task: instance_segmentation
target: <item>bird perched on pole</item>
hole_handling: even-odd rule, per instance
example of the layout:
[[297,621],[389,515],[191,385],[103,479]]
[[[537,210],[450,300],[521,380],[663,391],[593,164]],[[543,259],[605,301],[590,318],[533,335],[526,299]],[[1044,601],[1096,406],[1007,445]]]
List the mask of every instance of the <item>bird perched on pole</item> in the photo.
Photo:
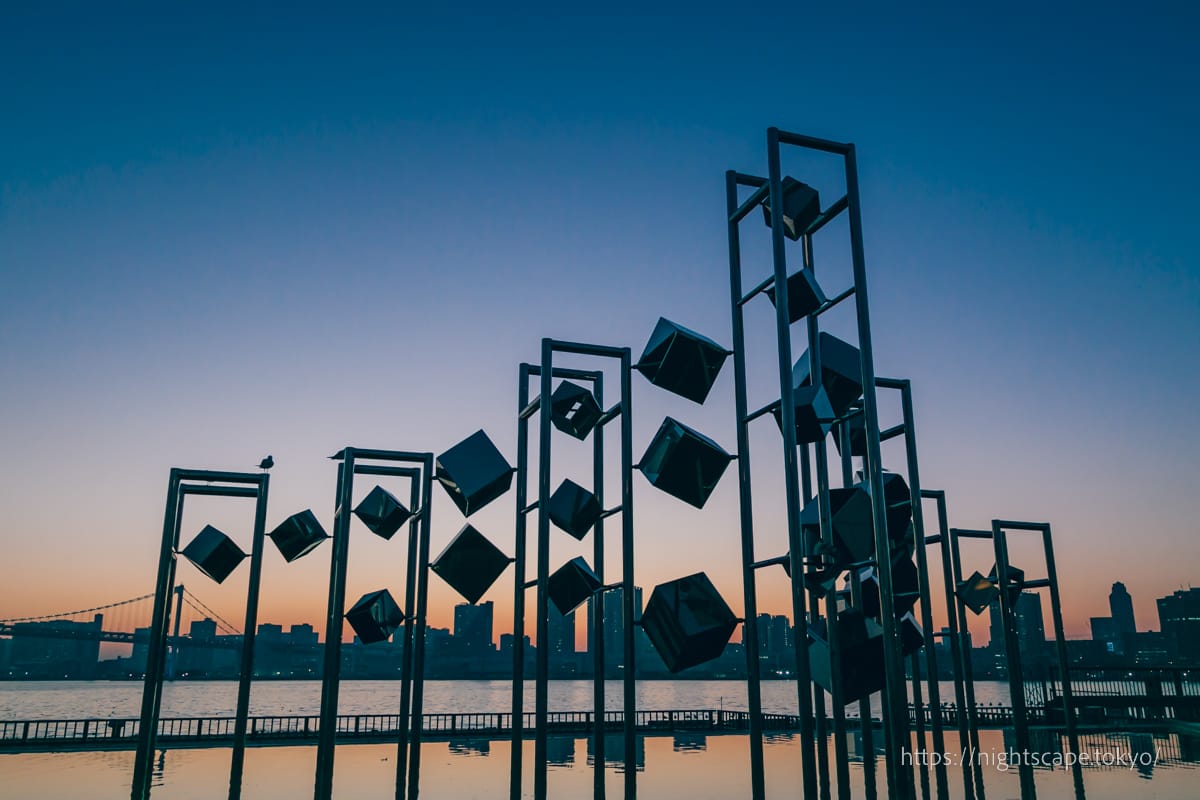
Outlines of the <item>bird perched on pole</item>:
[[274,465],[274,460],[272,455],[269,455],[262,459],[259,465],[259,468],[265,471],[271,469]]

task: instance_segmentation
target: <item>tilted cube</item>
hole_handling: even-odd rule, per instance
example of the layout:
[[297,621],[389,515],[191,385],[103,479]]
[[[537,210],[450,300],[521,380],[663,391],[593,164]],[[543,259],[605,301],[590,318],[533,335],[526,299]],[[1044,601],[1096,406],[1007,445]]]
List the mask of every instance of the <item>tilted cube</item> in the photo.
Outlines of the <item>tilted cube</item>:
[[[912,500],[909,486],[900,474],[884,471],[881,476],[884,493],[885,514],[889,539],[895,549],[904,548],[911,552],[912,546],[910,541],[911,537],[910,523],[912,518]],[[869,481],[863,486],[869,489]]]
[[[826,393],[822,386],[809,386],[793,388],[794,414],[797,444],[822,442],[828,433],[835,415]],[[776,404],[772,412],[781,431],[783,427],[781,404]]]
[[[906,556],[892,562],[892,581],[894,616],[899,619],[912,610],[920,598],[919,576],[916,564]],[[880,586],[876,567],[867,567],[859,572],[862,600],[861,609],[866,616],[877,620],[881,619]]]
[[363,595],[344,616],[362,643],[369,644],[387,640],[404,621],[405,616],[387,589],[383,589]]
[[710,339],[664,318],[660,318],[636,367],[654,385],[699,403],[703,403],[715,381],[729,353],[726,349]]
[[[821,332],[818,341],[821,364],[821,379],[817,382],[824,387],[836,416],[842,417],[863,394],[861,357],[857,348],[826,332]],[[807,349],[794,364],[792,378],[794,387],[806,386],[811,383],[809,356]]]
[[395,497],[380,486],[376,486],[353,511],[368,529],[385,540],[389,540],[412,516],[412,512],[399,502]]
[[972,575],[960,583],[956,590],[956,594],[966,607],[976,615],[980,615],[999,595],[999,590],[995,583],[975,570]]
[[567,478],[552,494],[547,505],[547,510],[550,520],[557,526],[578,540],[582,540],[601,516],[602,509],[594,494]]
[[[781,182],[782,198],[782,216],[784,224],[784,235],[791,240],[797,240],[806,232],[808,228],[820,215],[819,193],[813,187],[786,175]],[[769,196],[763,201],[764,223],[770,228],[772,218],[770,205],[771,200]]]
[[733,457],[711,439],[667,416],[642,458],[639,467],[649,482],[659,489],[697,508],[702,509]]
[[329,537],[311,510],[307,509],[287,518],[268,535],[285,559],[289,563],[309,553]]
[[218,583],[222,583],[247,555],[229,537],[211,525],[206,525],[188,545],[180,552],[187,558],[202,572]]
[[913,613],[907,613],[899,620],[899,635],[903,656],[909,656],[920,651],[924,646],[924,633]]
[[[841,647],[840,682],[843,702],[847,704],[882,689],[885,681],[883,661],[883,631],[879,624],[863,615],[861,611],[851,608],[838,613],[838,629]],[[834,675],[828,636],[824,617],[818,623],[809,625],[809,663],[813,681],[827,692],[832,692]]]
[[865,414],[857,413],[850,416],[845,420],[834,423],[831,429],[833,439],[839,455],[844,455],[843,451],[842,432],[845,426],[849,431],[850,455],[856,457],[865,457],[867,453],[867,442],[865,422]]
[[430,565],[430,569],[436,573],[471,604],[476,603],[503,572],[511,560],[471,525],[467,524],[456,535],[437,558]]
[[642,626],[649,640],[663,660],[669,671],[675,673],[720,656],[738,624],[737,618],[719,594],[705,573],[701,572],[656,586],[642,614]]
[[[1010,564],[1008,567],[1008,572],[1009,584],[1007,592],[1007,598],[1009,606],[1014,606],[1018,599],[1023,589],[1025,574],[1023,570]],[[988,574],[988,580],[999,588],[999,583],[997,567],[994,563]]]
[[[787,278],[788,310],[789,322],[794,323],[814,312],[826,302],[826,297],[811,269],[804,268]],[[776,288],[773,284],[765,290],[772,303],[776,305]]]
[[603,413],[592,392],[581,386],[569,381],[562,381],[552,393],[550,405],[551,421],[555,427],[579,440],[585,440],[599,420]]
[[[869,559],[875,553],[871,501],[870,494],[860,485],[850,487],[830,489],[829,494],[834,551],[833,559],[838,566]],[[821,536],[818,498],[814,497],[801,510],[801,526],[811,553],[821,549]]]
[[513,468],[481,429],[436,458],[435,476],[463,514],[469,516],[507,491],[511,485]]
[[582,557],[576,557],[569,561],[549,576],[547,583],[547,591],[549,599],[564,617],[591,597],[602,585],[599,578]]

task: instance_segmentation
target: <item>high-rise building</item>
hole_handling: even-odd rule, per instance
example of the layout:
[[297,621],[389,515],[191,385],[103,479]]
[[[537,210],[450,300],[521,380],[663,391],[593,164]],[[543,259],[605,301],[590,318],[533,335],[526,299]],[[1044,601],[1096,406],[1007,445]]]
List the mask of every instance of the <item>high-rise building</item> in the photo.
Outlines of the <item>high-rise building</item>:
[[493,632],[494,605],[492,601],[474,605],[466,603],[455,605],[453,635],[456,649],[460,649],[464,653],[494,653]]
[[[1034,666],[1043,663],[1046,652],[1046,643],[1043,608],[1040,593],[1021,591],[1013,608],[1021,661],[1023,666]],[[991,641],[989,645],[998,665],[1002,665],[1005,647],[1001,609],[998,599],[989,605]]]
[[1116,632],[1120,634],[1131,634],[1136,632],[1136,627],[1131,596],[1122,582],[1114,582],[1109,597],[1110,610]]
[[[603,608],[603,622],[606,671],[613,671],[624,664],[623,649],[623,586],[604,593]],[[643,591],[641,587],[634,587],[634,618],[641,619]],[[643,651],[643,642],[648,645],[644,632],[639,626],[635,630],[635,660]],[[588,630],[588,653],[592,652],[594,633],[590,624]],[[588,616],[591,620],[593,611],[593,599],[588,599]],[[618,677],[613,672],[609,677]],[[646,666],[644,659],[641,666]]]
[[566,615],[562,614],[552,602],[549,606],[548,627],[548,653],[549,665],[552,673],[569,669],[573,671],[575,664],[575,647],[576,619],[574,611]]
[[1177,655],[1190,662],[1200,658],[1200,589],[1191,588],[1185,591],[1181,590],[1156,601],[1161,630],[1174,640]]

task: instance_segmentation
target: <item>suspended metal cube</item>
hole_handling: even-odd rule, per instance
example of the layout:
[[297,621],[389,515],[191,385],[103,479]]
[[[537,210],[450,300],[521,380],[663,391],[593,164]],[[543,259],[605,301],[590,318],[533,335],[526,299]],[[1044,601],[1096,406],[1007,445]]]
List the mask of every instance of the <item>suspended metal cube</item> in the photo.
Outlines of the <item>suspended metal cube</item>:
[[913,613],[907,613],[899,620],[899,636],[903,655],[908,656],[920,651],[924,646],[924,636],[923,631]]
[[[819,193],[813,187],[786,175],[782,180],[782,194],[783,202],[782,215],[784,226],[784,235],[791,240],[797,240],[806,232],[808,228],[820,215]],[[771,226],[772,219],[769,194],[763,203],[764,220],[767,226]]]
[[550,411],[552,424],[560,430],[580,440],[586,439],[599,420],[603,413],[592,392],[583,387],[569,381],[562,381],[551,395]]
[[513,468],[481,429],[437,457],[435,475],[455,504],[466,517],[470,515],[506,492],[511,485]]
[[[795,427],[797,443],[818,443],[824,440],[830,429],[831,423],[835,416],[825,390],[820,386],[806,386],[793,389]],[[772,412],[781,431],[783,430],[781,406],[777,403]]]
[[[913,609],[920,597],[919,577],[916,565],[911,558],[906,556],[892,561],[892,581],[894,613],[898,620]],[[859,572],[861,588],[861,609],[866,616],[877,620],[881,618],[880,588],[878,574],[875,567],[868,567]]]
[[309,553],[329,537],[311,510],[307,509],[290,516],[272,531],[269,535],[275,545],[287,562],[291,562]]
[[390,493],[377,485],[352,512],[374,533],[388,541],[412,516],[412,512],[403,505]]
[[[853,403],[861,397],[863,392],[861,358],[857,348],[826,332],[821,332],[818,339],[822,374],[819,383],[824,387],[836,416],[840,417],[846,415]],[[795,388],[812,384],[809,367],[809,355],[807,349],[794,365],[792,378]]]
[[[1023,570],[1010,564],[1008,570],[1009,585],[1007,591],[1007,598],[1010,606],[1014,606],[1023,589],[1025,572]],[[988,580],[999,588],[999,580],[997,574],[997,568],[994,563],[988,574]]]
[[549,576],[547,584],[548,597],[564,617],[591,597],[602,585],[599,578],[582,557],[576,557],[569,561]]
[[467,524],[456,535],[437,558],[430,565],[430,569],[435,572],[471,604],[476,603],[503,572],[511,560],[472,526]]
[[[840,668],[840,680],[843,702],[848,703],[882,689],[885,681],[883,662],[883,631],[879,624],[863,615],[860,610],[849,608],[838,613],[838,627],[841,649]],[[809,663],[813,681],[828,692],[832,693],[834,673],[825,621],[823,617],[817,624],[809,625]]]
[[844,455],[842,448],[842,428],[847,425],[849,429],[850,455],[856,457],[865,457],[867,453],[867,447],[865,421],[865,416],[861,413],[856,413],[844,420],[834,423],[831,429],[833,439],[839,455]]
[[956,594],[966,607],[976,615],[980,615],[999,595],[999,590],[995,583],[987,578],[976,570],[972,575],[960,583],[956,590]]
[[594,494],[568,479],[564,481],[550,497],[547,509],[551,521],[576,539],[581,540],[585,537],[602,514],[602,509]]
[[670,672],[675,673],[720,656],[738,624],[737,618],[719,594],[705,573],[701,572],[656,586],[642,614],[642,626],[651,642]]
[[703,403],[716,380],[729,351],[712,340],[664,318],[660,318],[636,367],[654,385],[699,403]]
[[649,482],[661,490],[697,508],[703,507],[733,457],[711,439],[667,416],[642,458],[639,467]]
[[[829,494],[834,552],[831,557],[838,566],[869,559],[874,553],[874,535],[870,494],[860,485],[850,487],[830,489]],[[822,548],[818,499],[814,497],[804,507],[801,512],[802,529],[809,545],[810,553]]]
[[218,583],[222,583],[247,555],[229,537],[211,525],[206,525],[188,545],[181,552],[202,572]]
[[[814,312],[826,302],[826,297],[811,269],[804,268],[789,277],[787,281],[788,307],[789,322],[794,323]],[[765,289],[772,303],[776,305],[776,289],[774,285]]]
[[364,645],[387,640],[404,621],[405,616],[387,589],[383,589],[363,595],[344,616]]

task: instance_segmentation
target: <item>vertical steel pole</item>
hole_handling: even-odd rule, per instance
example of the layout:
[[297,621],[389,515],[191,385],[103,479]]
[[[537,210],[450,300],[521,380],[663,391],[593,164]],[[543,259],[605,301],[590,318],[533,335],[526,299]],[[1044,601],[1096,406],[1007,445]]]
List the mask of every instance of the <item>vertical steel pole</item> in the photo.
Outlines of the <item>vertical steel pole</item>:
[[[838,800],[848,800],[851,793],[848,753],[846,743],[845,698],[842,689],[842,646],[835,590],[826,599],[826,634],[829,647],[831,684],[830,688],[831,712],[834,733],[835,769]],[[830,487],[827,442],[823,439],[813,447],[815,462],[819,526],[822,540],[827,547],[834,548],[830,501]],[[816,316],[808,315],[806,323],[808,346],[809,372],[815,385],[819,385],[822,373],[822,363],[819,342],[819,325]],[[811,237],[806,235],[802,237],[803,264],[807,267],[815,270]],[[780,298],[777,278],[777,305],[786,302]],[[782,334],[790,338],[790,331]],[[789,371],[788,382],[792,383]]]
[[[972,645],[968,623],[967,610],[962,600],[955,595],[955,604],[957,608],[957,617],[961,622],[962,641],[961,652],[961,663],[970,743],[969,754],[970,768],[975,784],[974,794],[981,800],[986,800],[980,755],[979,724],[973,682]],[[953,570],[953,584],[956,589],[962,582],[961,558],[957,530],[953,528],[948,529]]]
[[[411,717],[412,674],[415,589],[420,515],[409,521],[406,561],[403,640],[401,675],[401,692],[398,725],[397,760],[395,791],[397,800],[402,800],[406,796],[409,736]],[[410,480],[410,507],[415,513],[420,510],[422,502],[418,477],[414,475]]]
[[[945,491],[921,490],[921,497],[935,499],[937,506],[939,540],[939,553],[941,561],[946,604],[948,641],[950,653],[955,696],[956,719],[959,735],[959,746],[964,752],[969,744],[968,719],[962,670],[962,656],[958,620],[957,604],[955,600],[956,585],[953,575],[950,553],[950,536]],[[965,800],[974,800],[974,790],[970,762],[962,758],[963,788]]]
[[245,757],[245,743],[247,730],[250,693],[254,667],[254,653],[265,534],[266,517],[269,487],[269,475],[264,472],[259,478],[252,537],[250,566],[237,699],[234,737],[230,776],[229,799],[234,800],[240,799]]
[[1000,589],[999,599],[1003,624],[1005,655],[1013,716],[1014,732],[1018,761],[1022,800],[1033,800],[1036,796],[1031,767],[1028,759],[1031,748],[1018,633],[1016,627],[1015,603],[1009,597],[1010,580],[1007,541],[1007,533],[998,521],[993,521],[992,528],[997,577]]
[[[945,753],[938,668],[936,659],[928,560],[925,541],[925,528],[911,385],[911,381],[903,380],[900,385],[906,456],[912,511],[919,584],[919,601],[923,626],[925,658],[929,703],[933,711],[930,723],[934,753]],[[943,800],[948,796],[946,765],[941,757],[934,760],[934,771],[938,797]],[[919,670],[914,670],[914,677],[919,680]],[[922,734],[922,750],[924,747],[924,739]]]
[[[1078,757],[1079,751],[1079,741],[1069,666],[1057,573],[1050,525],[1041,526],[1051,604],[1052,618],[1054,627],[1057,661],[1061,677],[1064,720],[1072,753]],[[1078,793],[1082,792],[1082,777],[1079,759],[1072,759],[1072,771]]]
[[150,796],[151,766],[157,731],[158,710],[161,696],[163,668],[166,652],[170,596],[174,583],[175,551],[178,541],[180,496],[179,491],[179,469],[170,470],[151,627],[150,631],[131,793],[131,800],[143,800]]
[[[751,481],[749,450],[747,383],[746,372],[739,227],[741,223],[728,219],[728,236],[734,372],[740,520],[744,614],[743,625],[747,671],[747,689],[750,747],[751,797],[758,800],[765,797],[765,779],[761,693],[761,670],[757,618],[757,600]],[[727,171],[726,179],[727,218],[731,218],[738,207],[738,188],[735,171]],[[803,630],[803,620],[798,620],[797,631]]]
[[631,350],[627,347],[621,349],[620,364],[621,396],[621,470],[623,622],[624,631],[623,726],[625,761],[625,800],[635,800],[637,779],[636,740],[636,702],[635,605],[633,488]]
[[178,654],[183,601],[185,588],[182,584],[174,588],[175,600],[175,610],[173,620],[173,633],[170,639],[170,645],[168,649],[165,671],[165,679],[172,682],[175,678],[175,666]]
[[548,602],[547,585],[549,574],[549,542],[550,524],[548,502],[551,492],[551,416],[549,411],[553,372],[553,341],[545,337],[542,341],[539,407],[538,515],[537,524],[536,605],[535,719],[534,795],[537,800],[543,800],[547,797],[548,703]]
[[[790,322],[788,315],[786,251],[784,233],[779,131],[770,127],[767,136],[772,251],[774,271],[778,368],[780,392],[786,510],[792,590],[793,619],[799,621],[807,618],[804,578],[804,544],[800,522],[799,476],[795,427],[794,388],[792,381]],[[801,751],[803,791],[805,797],[816,797],[818,791],[815,769],[815,749],[812,707],[812,694],[807,635],[796,635],[796,676],[801,735]]]
[[346,447],[338,467],[337,492],[326,623],[326,640],[324,654],[315,791],[315,800],[331,800],[333,787],[333,775],[340,682],[341,653],[351,511],[355,457],[354,449]]
[[[605,689],[605,650],[603,640],[603,599],[605,592],[601,590],[593,594],[591,606],[594,617],[589,621],[592,626],[593,656],[593,800],[603,800],[606,794],[605,779],[606,775],[604,739],[606,702]],[[601,508],[604,508],[604,450],[603,425],[593,428],[593,492]],[[604,527],[602,518],[597,520],[593,528],[593,568],[603,587],[605,581],[604,568]],[[593,393],[599,408],[604,409],[603,390],[603,373],[598,373],[593,380]]]
[[512,663],[513,677],[511,707],[510,800],[520,800],[522,787],[524,720],[524,693],[525,671],[524,630],[526,579],[528,438],[528,420],[523,411],[529,403],[529,365],[523,362],[519,367],[515,505],[516,503],[514,561],[513,643]]
[[424,718],[423,705],[427,616],[428,610],[429,557],[432,510],[432,485],[434,469],[434,459],[432,453],[425,453],[422,462],[421,489],[423,497],[417,565],[417,594],[416,601],[417,617],[414,633],[415,640],[413,662],[414,673],[412,703],[412,729],[410,740],[408,791],[409,800],[417,800],[419,792],[420,762]]
[[[816,761],[820,796],[821,800],[829,800],[831,793],[829,765],[829,731],[826,713],[824,688],[812,682],[815,721]],[[813,496],[809,444],[804,444],[801,448],[800,461],[802,505],[810,501]],[[808,591],[808,624],[815,627],[821,619],[821,599],[818,592],[815,588]],[[796,625],[792,641],[796,642],[799,636],[807,636],[807,629],[802,625]],[[864,759],[864,770],[870,768],[871,782],[867,783],[869,792],[873,786],[873,764]]]
[[[918,752],[926,752],[926,744],[923,697],[921,685],[921,673],[919,660],[914,653],[909,660],[909,669],[911,673],[912,699],[912,707],[914,714],[914,723]],[[924,800],[928,800],[930,796],[928,758],[914,759],[914,763],[920,763],[918,768],[919,773],[921,793]]]
[[863,402],[867,450],[865,463],[872,503],[877,558],[884,646],[885,685],[883,699],[885,714],[885,742],[889,797],[902,800],[913,795],[912,770],[903,768],[901,752],[907,748],[907,709],[903,659],[900,650],[894,611],[891,565],[888,556],[890,550],[883,490],[878,415],[862,223],[855,147],[851,144],[846,146],[844,156],[857,323],[862,372]]

